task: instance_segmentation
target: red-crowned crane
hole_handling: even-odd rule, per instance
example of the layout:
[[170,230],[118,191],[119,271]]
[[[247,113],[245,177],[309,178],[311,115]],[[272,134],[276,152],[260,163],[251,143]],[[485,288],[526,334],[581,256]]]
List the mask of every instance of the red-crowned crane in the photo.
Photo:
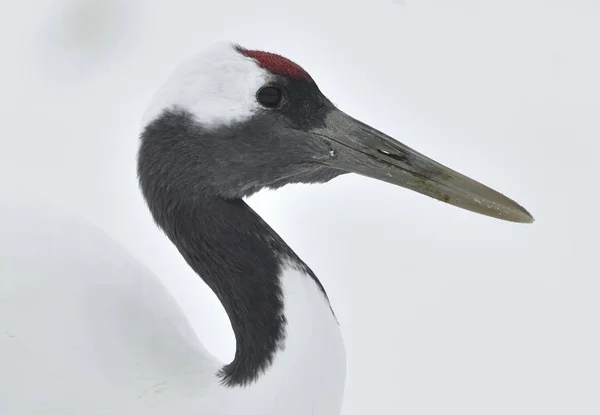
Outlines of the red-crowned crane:
[[221,43],[185,61],[156,93],[145,115],[138,156],[139,185],[154,219],[191,267],[215,293],[230,318],[236,341],[235,358],[223,365],[205,351],[175,301],[154,277],[116,244],[95,229],[68,216],[34,206],[18,210],[0,207],[0,414],[107,415],[333,415],[341,412],[345,375],[345,353],[339,326],[323,286],[311,270],[263,219],[242,200],[263,188],[278,188],[290,183],[324,183],[349,171],[398,185],[474,212],[514,222],[534,221],[525,209],[499,193],[432,160],[339,110],[321,93],[314,80],[300,66],[278,55]]

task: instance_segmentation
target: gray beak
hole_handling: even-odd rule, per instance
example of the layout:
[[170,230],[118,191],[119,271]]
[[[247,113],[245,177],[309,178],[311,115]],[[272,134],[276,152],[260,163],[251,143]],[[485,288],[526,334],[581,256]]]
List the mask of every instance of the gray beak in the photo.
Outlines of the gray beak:
[[432,160],[377,130],[353,118],[336,108],[327,117],[325,127],[310,132],[330,142],[333,156],[325,164],[330,167],[380,180],[409,189],[461,208],[495,218],[514,222],[531,223],[534,219],[528,211],[512,200],[486,186]]

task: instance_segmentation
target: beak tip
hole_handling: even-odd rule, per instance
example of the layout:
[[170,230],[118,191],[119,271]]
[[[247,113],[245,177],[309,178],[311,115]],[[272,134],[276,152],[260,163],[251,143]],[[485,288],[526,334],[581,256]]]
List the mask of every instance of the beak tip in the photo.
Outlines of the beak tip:
[[514,222],[528,224],[532,223],[536,220],[535,219],[531,213],[521,206],[517,204],[518,208],[515,213],[515,214],[510,220]]
[[528,212],[527,213],[526,220],[522,223],[533,223],[535,222],[535,218]]
[[520,222],[526,224],[530,224],[535,222],[535,218],[533,216],[529,215],[525,216],[524,217]]

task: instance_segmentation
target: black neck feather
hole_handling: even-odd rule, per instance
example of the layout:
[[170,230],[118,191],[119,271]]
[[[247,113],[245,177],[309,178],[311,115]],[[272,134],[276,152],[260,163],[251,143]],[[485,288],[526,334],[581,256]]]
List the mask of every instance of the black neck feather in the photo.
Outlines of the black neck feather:
[[148,128],[143,134],[138,159],[138,172],[141,188],[155,221],[175,245],[185,260],[216,294],[229,316],[236,339],[236,351],[234,360],[223,368],[220,375],[224,384],[231,386],[247,385],[257,379],[270,365],[277,350],[283,346],[286,321],[283,309],[283,300],[279,277],[283,259],[290,259],[298,264],[322,287],[313,273],[269,226],[241,199],[226,200],[222,198],[207,196],[190,188],[188,193],[182,192],[183,187],[163,182],[165,174],[159,174],[165,166],[160,164],[161,149],[154,146],[160,138],[151,136],[154,130]]

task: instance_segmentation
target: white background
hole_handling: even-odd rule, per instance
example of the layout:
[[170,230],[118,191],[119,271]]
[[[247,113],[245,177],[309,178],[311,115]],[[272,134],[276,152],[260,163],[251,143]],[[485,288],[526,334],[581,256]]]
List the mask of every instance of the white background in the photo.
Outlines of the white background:
[[313,269],[325,285],[342,326],[348,353],[348,375],[344,414],[599,414],[600,410],[600,278],[597,261],[599,223],[600,91],[600,3],[590,0],[539,0],[487,1],[465,0],[283,1],[33,0],[6,4],[0,14],[0,112],[3,118],[0,139],[0,200],[36,197],[62,204],[101,227],[162,278],[182,304],[207,347],[222,359],[231,358],[234,346],[226,315],[213,295],[189,269],[152,222],[136,186],[135,157],[140,118],[154,90],[183,58],[217,40],[230,40],[251,48],[278,52],[300,63],[338,107],[422,152],[514,198],[537,217],[533,225],[511,224],[472,214],[396,187],[357,176],[341,177],[324,186],[297,186],[260,194],[248,201]]

